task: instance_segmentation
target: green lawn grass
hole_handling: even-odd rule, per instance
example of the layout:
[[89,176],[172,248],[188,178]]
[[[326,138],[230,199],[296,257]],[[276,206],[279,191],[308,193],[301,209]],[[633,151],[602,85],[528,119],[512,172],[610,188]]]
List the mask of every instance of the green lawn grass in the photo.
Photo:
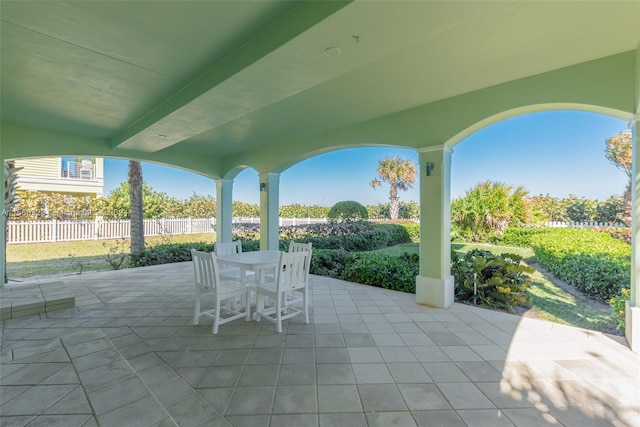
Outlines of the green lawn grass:
[[[90,271],[110,270],[112,268],[106,258],[110,251],[129,252],[129,239],[109,239],[101,240],[21,244],[7,245],[7,273],[10,281],[16,281],[31,277],[62,274],[69,274]],[[215,242],[216,235],[212,233],[203,233],[201,234],[193,234],[145,237],[145,242],[147,246],[165,242],[177,243],[196,242]]]

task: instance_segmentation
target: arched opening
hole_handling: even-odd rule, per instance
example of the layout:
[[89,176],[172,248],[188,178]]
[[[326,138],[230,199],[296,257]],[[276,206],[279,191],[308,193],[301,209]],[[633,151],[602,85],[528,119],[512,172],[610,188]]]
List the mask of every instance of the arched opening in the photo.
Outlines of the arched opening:
[[[628,123],[620,118],[582,110],[563,110],[526,113],[501,120],[474,132],[455,145],[451,170],[451,212],[453,249],[463,255],[474,249],[490,250],[497,254],[511,252],[523,256],[526,262],[538,270],[533,276],[533,284],[528,293],[533,300],[515,310],[522,315],[589,329],[619,334],[607,303],[611,296],[618,293],[621,283],[609,284],[615,291],[588,289],[584,281],[602,282],[607,281],[575,274],[547,258],[544,248],[532,249],[531,243],[518,242],[514,235],[547,226],[560,227],[582,227],[585,233],[620,236],[630,236],[628,227],[612,230],[602,227],[603,222],[616,227],[623,222],[623,194],[629,182],[628,176],[608,160],[605,154],[606,140],[625,130]],[[509,204],[502,204],[503,212],[498,213],[491,211],[490,203],[479,201],[479,197],[498,197],[498,190],[510,189],[512,195],[519,186],[525,191],[526,218],[504,211]],[[481,228],[482,217],[495,219],[493,227]],[[630,255],[630,244],[619,241],[626,249]],[[479,184],[487,181],[496,185],[492,186]],[[587,236],[581,238],[586,246]],[[504,219],[502,223],[497,222],[498,217]],[[585,264],[583,270],[592,268]],[[478,220],[470,220],[474,214]]]

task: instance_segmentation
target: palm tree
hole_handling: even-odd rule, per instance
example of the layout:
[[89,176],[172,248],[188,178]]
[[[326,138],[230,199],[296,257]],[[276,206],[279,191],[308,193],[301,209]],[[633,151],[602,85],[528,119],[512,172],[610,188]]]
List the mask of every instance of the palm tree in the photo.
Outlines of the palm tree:
[[374,190],[381,185],[383,181],[390,185],[389,210],[391,220],[397,220],[399,212],[399,202],[398,191],[412,188],[416,180],[416,168],[413,162],[409,159],[405,159],[395,156],[389,156],[379,160],[379,165],[377,170],[378,176],[371,180],[370,184]]
[[6,263],[6,250],[8,235],[8,223],[12,209],[18,202],[18,198],[16,194],[17,186],[17,173],[23,168],[17,168],[14,161],[6,161],[4,164],[4,191],[3,220],[3,224],[5,228],[5,237],[4,244],[5,246],[3,263],[4,263],[4,283],[8,282]]
[[145,251],[144,236],[143,202],[142,198],[143,192],[143,184],[141,162],[130,160],[128,173],[130,204],[130,220],[131,242],[131,254],[135,256],[141,255]]

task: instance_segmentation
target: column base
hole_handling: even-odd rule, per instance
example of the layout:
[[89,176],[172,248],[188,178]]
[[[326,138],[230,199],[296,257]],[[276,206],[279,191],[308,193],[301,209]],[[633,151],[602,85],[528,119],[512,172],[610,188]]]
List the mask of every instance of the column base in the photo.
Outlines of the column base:
[[626,323],[625,330],[625,336],[628,344],[631,350],[636,353],[640,353],[640,307],[634,307],[629,299],[626,303],[625,318]]
[[441,308],[448,308],[454,303],[454,277],[450,275],[443,278],[436,278],[424,276],[416,276],[416,303]]

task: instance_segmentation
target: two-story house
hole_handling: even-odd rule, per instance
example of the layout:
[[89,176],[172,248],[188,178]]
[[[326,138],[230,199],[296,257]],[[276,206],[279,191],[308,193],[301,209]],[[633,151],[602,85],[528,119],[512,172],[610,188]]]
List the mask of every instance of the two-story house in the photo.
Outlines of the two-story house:
[[20,191],[37,191],[45,193],[58,193],[78,197],[88,196],[94,198],[104,197],[104,165],[103,158],[76,156],[68,157],[53,157],[15,160],[15,166],[24,168],[19,172],[17,184]]

